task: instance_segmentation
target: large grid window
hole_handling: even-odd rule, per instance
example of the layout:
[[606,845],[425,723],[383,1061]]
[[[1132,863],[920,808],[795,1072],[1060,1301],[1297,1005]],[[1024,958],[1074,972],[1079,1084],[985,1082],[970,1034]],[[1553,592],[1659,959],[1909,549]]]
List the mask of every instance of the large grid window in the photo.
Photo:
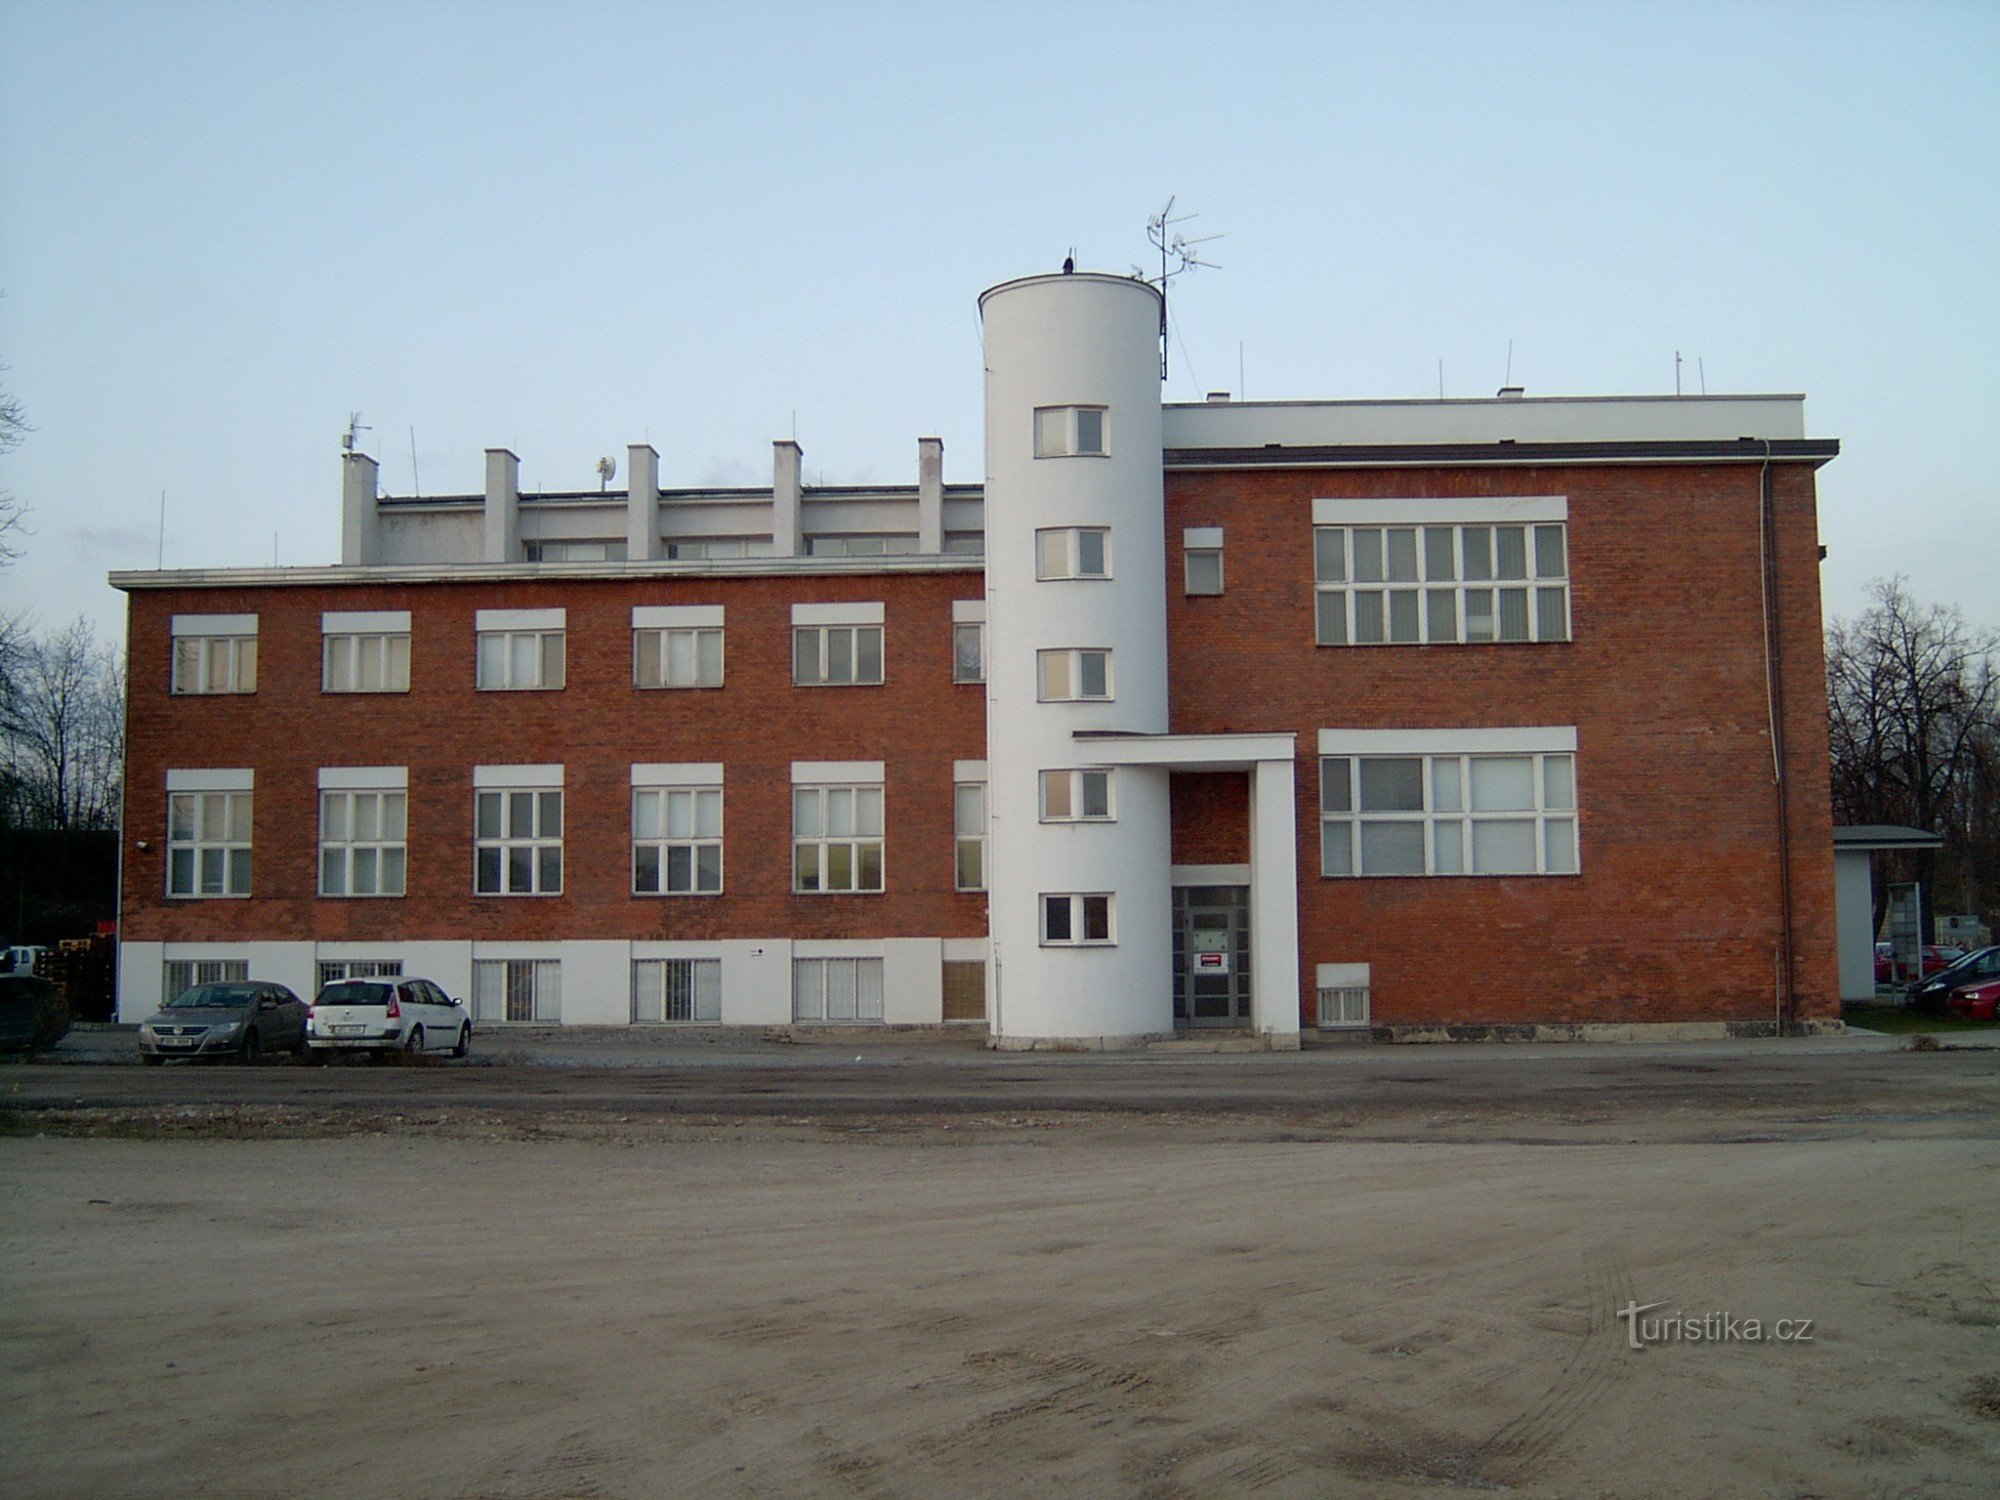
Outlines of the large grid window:
[[719,628],[639,628],[634,630],[634,682],[638,688],[713,688],[723,686],[723,630]]
[[171,692],[178,695],[243,694],[255,692],[257,673],[257,639],[254,634],[204,636],[176,635],[173,644]]
[[1034,449],[1036,458],[1080,455],[1101,456],[1108,453],[1106,408],[1099,406],[1038,407],[1034,413]]
[[408,633],[366,633],[328,632],[323,637],[323,690],[330,693],[399,693],[409,691],[411,637]]
[[962,891],[984,891],[987,885],[986,863],[987,788],[984,782],[961,782],[954,785],[955,889]]
[[322,790],[320,796],[320,895],[332,897],[401,896],[405,894],[407,793],[399,790]]
[[1328,756],[1321,759],[1322,873],[1328,877],[1458,875],[1562,875],[1578,873],[1575,756],[1569,753]]
[[477,633],[477,689],[494,691],[561,689],[565,680],[565,629],[491,630]]
[[175,897],[245,897],[251,894],[253,792],[244,790],[172,792],[168,798],[168,895]]
[[1113,899],[1110,894],[1090,893],[1059,893],[1041,895],[1041,941],[1044,946],[1108,945],[1113,943]]
[[1040,772],[1041,820],[1045,822],[1112,821],[1114,817],[1112,802],[1112,771],[1099,770],[1055,770]]
[[563,794],[561,789],[477,790],[476,795],[476,893],[484,895],[559,895],[563,887]]
[[200,960],[167,960],[163,965],[162,998],[171,999],[198,984],[241,982],[249,980],[249,965],[246,959],[204,959]]
[[1038,651],[1038,696],[1041,701],[1104,701],[1112,698],[1111,653],[1108,649],[1081,648],[1077,649],[1054,649]]
[[472,1013],[474,1020],[485,1023],[553,1023],[561,1020],[561,964],[559,960],[525,959],[475,960],[472,965]]
[[880,893],[883,889],[883,788],[878,785],[794,785],[794,891],[802,893]]
[[722,788],[715,786],[695,787],[640,787],[633,790],[633,890],[639,894],[708,894],[722,891]]
[[794,1020],[801,1022],[881,1022],[884,1017],[884,966],[881,958],[807,958],[794,960]]
[[1110,533],[1108,528],[1069,528],[1040,528],[1036,533],[1036,575],[1039,580],[1104,579],[1110,577]]
[[525,559],[532,563],[625,561],[629,544],[623,539],[530,539],[523,542]]
[[721,1018],[721,963],[719,959],[634,959],[632,966],[632,1019],[635,1023],[718,1022]]
[[1314,529],[1318,645],[1564,641],[1570,638],[1568,561],[1565,522],[1526,524],[1435,524],[1404,526],[1319,526]]
[[316,989],[322,989],[330,984],[346,980],[386,977],[400,977],[403,973],[403,961],[396,959],[320,959],[316,965]]
[[883,683],[883,627],[879,625],[815,625],[794,627],[794,681],[796,685],[875,685]]

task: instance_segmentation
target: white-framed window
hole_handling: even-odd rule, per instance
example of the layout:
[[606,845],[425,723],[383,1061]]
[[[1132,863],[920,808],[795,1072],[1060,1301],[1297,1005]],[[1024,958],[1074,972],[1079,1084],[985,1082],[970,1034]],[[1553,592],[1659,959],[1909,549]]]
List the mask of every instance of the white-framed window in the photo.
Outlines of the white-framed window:
[[793,788],[794,828],[794,891],[800,893],[881,893],[884,889],[883,786],[878,784],[795,784]]
[[629,546],[625,539],[532,539],[522,542],[527,562],[537,563],[626,561]]
[[633,892],[646,895],[715,894],[723,889],[723,810],[722,765],[718,764],[635,766],[632,773]]
[[715,537],[699,539],[662,539],[662,556],[668,560],[685,561],[734,560],[773,556],[776,548],[769,537]]
[[407,849],[407,767],[322,768],[319,773],[320,805],[319,894],[324,897],[402,897],[405,893]]
[[[1383,753],[1326,754],[1329,734],[1321,735],[1322,875],[1329,877],[1413,876],[1574,875],[1579,869],[1574,732],[1468,731],[1433,737],[1458,743],[1426,747],[1414,733]],[[1480,745],[1481,738],[1513,742]]]
[[1370,1025],[1371,995],[1370,964],[1317,964],[1316,985],[1316,1026],[1322,1030],[1364,1028]]
[[946,531],[943,537],[943,551],[944,555],[967,556],[984,556],[985,542],[983,531]]
[[1039,528],[1036,532],[1036,576],[1038,580],[1108,579],[1111,575],[1110,529],[1098,527]]
[[884,964],[880,957],[795,958],[793,965],[793,1020],[808,1023],[878,1023],[884,1018]]
[[984,891],[987,887],[986,864],[987,788],[985,780],[962,780],[954,782],[955,889],[962,891]]
[[1211,596],[1224,594],[1223,527],[1205,527],[1184,529],[1184,593],[1189,596]]
[[171,693],[178,695],[247,694],[256,691],[258,615],[174,615],[172,621]]
[[1041,896],[1041,942],[1043,946],[1101,946],[1115,943],[1113,920],[1114,900],[1109,893],[1046,893]]
[[566,610],[560,608],[541,610],[481,610],[477,612],[476,685],[479,690],[498,691],[557,690],[565,685]]
[[252,893],[252,834],[254,773],[249,770],[168,771],[167,895],[180,898],[247,897]]
[[824,534],[805,537],[807,555],[813,557],[856,557],[909,555],[917,553],[919,538],[914,534]]
[[1037,458],[1067,456],[1102,456],[1108,454],[1108,421],[1106,408],[1099,406],[1057,406],[1036,408],[1034,414],[1034,451]]
[[242,982],[249,980],[249,965],[247,959],[202,959],[198,960],[166,960],[163,964],[162,998],[169,1000],[198,984]]
[[985,601],[981,599],[952,601],[953,632],[953,679],[954,683],[983,684],[986,676],[985,649]]
[[883,681],[883,627],[879,625],[828,625],[794,627],[794,684],[804,686],[845,685],[880,685]]
[[1105,701],[1112,699],[1111,652],[1103,647],[1038,650],[1038,696],[1041,701]]
[[561,964],[559,960],[531,959],[474,959],[472,966],[471,1012],[474,1020],[483,1023],[555,1023],[561,1020]]
[[329,693],[403,693],[410,689],[411,614],[407,611],[341,612],[329,611],[322,613],[323,660],[322,690]]
[[400,977],[403,973],[403,962],[399,959],[321,959],[316,962],[316,991],[330,984],[350,979]]
[[1045,770],[1040,773],[1041,822],[1112,821],[1115,816],[1112,800],[1113,773],[1107,769],[1076,769],[1072,770]]
[[724,606],[683,605],[679,606],[634,606],[632,612],[635,687],[642,688],[717,688],[724,684]]
[[632,1019],[634,1023],[719,1022],[721,1018],[721,961],[714,958],[674,958],[670,959],[635,959],[632,964]]
[[[1316,641],[1323,645],[1551,642],[1571,639],[1566,501],[1496,501],[1518,519],[1496,522],[1459,518],[1477,502],[1401,502],[1414,524],[1319,524],[1315,525]],[[1315,518],[1372,513],[1316,501]]]
[[560,895],[563,889],[563,768],[559,766],[475,766],[475,893],[482,895]]

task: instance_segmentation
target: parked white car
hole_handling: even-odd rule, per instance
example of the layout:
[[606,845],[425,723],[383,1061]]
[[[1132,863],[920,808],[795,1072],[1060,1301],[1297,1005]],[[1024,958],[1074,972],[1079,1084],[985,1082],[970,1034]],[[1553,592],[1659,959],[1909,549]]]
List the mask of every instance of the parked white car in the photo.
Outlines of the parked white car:
[[443,1051],[461,1059],[469,1054],[473,1027],[466,1006],[427,979],[398,976],[339,980],[324,987],[309,1008],[306,1024],[306,1046],[310,1057],[323,1062],[344,1051],[414,1054]]

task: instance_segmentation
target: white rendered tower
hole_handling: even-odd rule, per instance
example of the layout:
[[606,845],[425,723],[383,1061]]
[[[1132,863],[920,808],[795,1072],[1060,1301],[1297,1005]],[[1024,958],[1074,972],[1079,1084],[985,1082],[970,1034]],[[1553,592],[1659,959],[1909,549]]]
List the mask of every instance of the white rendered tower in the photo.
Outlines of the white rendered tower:
[[1096,274],[1054,274],[1008,281],[982,294],[986,380],[987,745],[991,818],[989,1020],[996,1045],[1117,1045],[1172,1032],[1172,954],[1168,772],[1163,767],[1104,768],[1076,731],[1163,734],[1169,729],[1158,291],[1141,280]]

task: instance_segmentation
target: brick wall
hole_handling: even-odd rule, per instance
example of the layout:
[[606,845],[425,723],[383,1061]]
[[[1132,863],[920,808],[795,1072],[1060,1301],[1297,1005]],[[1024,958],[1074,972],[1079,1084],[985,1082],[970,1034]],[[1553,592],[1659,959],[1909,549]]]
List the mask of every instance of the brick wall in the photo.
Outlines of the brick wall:
[[[498,939],[983,936],[984,897],[953,892],[952,760],[985,758],[983,689],[951,683],[951,601],[982,596],[980,574],[970,573],[237,588],[134,592],[130,598],[129,772],[123,937],[138,941]],[[790,892],[792,761],[886,760],[885,894],[797,897]],[[631,763],[725,762],[724,897],[630,895]],[[559,762],[566,766],[564,892],[558,897],[473,896],[473,765]],[[398,900],[317,898],[318,767],[401,764],[410,768],[407,896]],[[253,896],[247,900],[165,899],[166,769],[245,766],[255,769]],[[636,690],[632,685],[631,606],[682,603],[726,606],[726,686],[720,690]],[[791,684],[791,603],[885,600],[885,685],[797,689]],[[553,692],[478,692],[474,686],[475,613],[479,608],[567,608],[567,687]],[[411,610],[411,692],[386,695],[321,694],[321,610]],[[247,612],[259,615],[258,691],[242,696],[169,696],[171,614]]]
[[[1214,598],[1169,597],[1173,729],[1180,732],[1287,730],[1297,732],[1302,987],[1309,997],[1316,962],[1370,962],[1376,1023],[1772,1019],[1782,933],[1777,811],[1764,665],[1758,467],[1715,465],[1468,470],[1173,473],[1168,484],[1168,578],[1181,578],[1181,528],[1224,525],[1228,593]],[[1324,727],[1461,728],[1575,725],[1582,872],[1578,877],[1323,878],[1318,874],[1318,730]],[[1315,647],[1311,502],[1315,496],[1486,495],[1567,495],[1574,640],[1560,644]],[[1814,484],[1806,467],[1775,469],[1791,854],[1792,954],[1800,1017],[1837,1017],[1832,868]]]

